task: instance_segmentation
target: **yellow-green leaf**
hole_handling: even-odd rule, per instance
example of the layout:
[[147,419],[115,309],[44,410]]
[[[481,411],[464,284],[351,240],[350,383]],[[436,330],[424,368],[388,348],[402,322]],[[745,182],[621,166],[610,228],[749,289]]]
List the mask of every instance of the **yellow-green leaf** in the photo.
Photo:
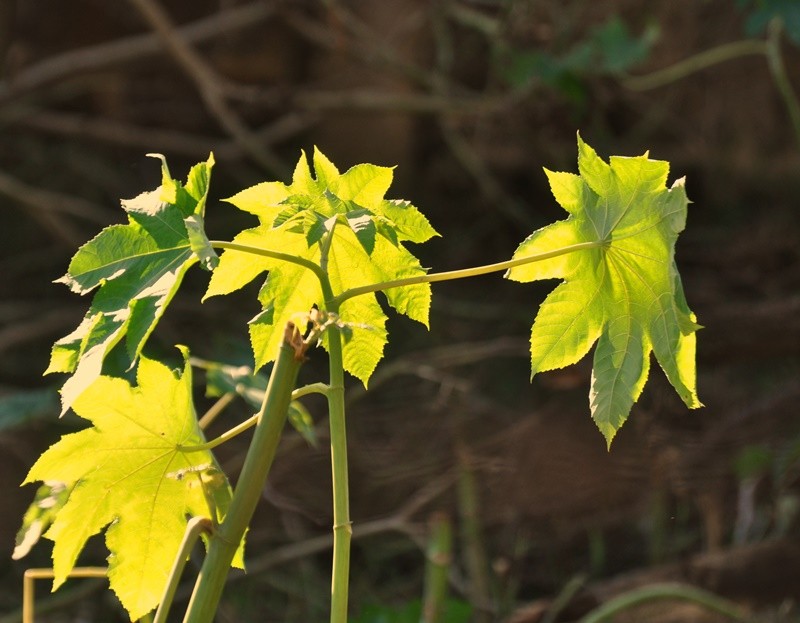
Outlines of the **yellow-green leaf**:
[[651,351],[684,402],[692,409],[701,406],[696,390],[695,347],[696,318],[687,306],[674,258],[677,234],[684,229],[688,202],[682,178],[667,189],[668,163],[647,157],[611,157],[607,164],[578,136],[578,174],[546,171],[555,199],[571,216],[532,233],[516,250],[515,259],[549,253],[570,245],[585,244],[580,250],[511,268],[506,277],[524,282],[542,279],[564,279],[542,304],[532,328],[531,343],[532,374],[576,363],[596,343],[590,400],[592,416],[609,444],[628,416],[647,379]]
[[[408,202],[383,198],[392,181],[393,169],[369,164],[356,165],[343,174],[316,148],[312,158],[315,178],[304,153],[297,164],[291,185],[268,182],[244,191],[229,200],[235,205],[258,216],[261,224],[236,236],[234,243],[291,255],[312,262],[325,270],[334,297],[351,288],[424,274],[425,270],[404,245],[405,241],[424,242],[437,234],[423,215]],[[257,367],[274,358],[286,321],[299,319],[316,305],[319,310],[328,311],[317,276],[306,267],[237,250],[223,252],[205,297],[233,292],[264,272],[269,274],[259,294],[263,309],[250,323],[250,335]],[[387,340],[386,316],[373,293],[343,301],[338,313],[349,338],[343,346],[344,368],[366,384],[381,357]],[[385,292],[387,302],[400,313],[427,325],[430,302],[430,288],[427,283],[390,289]]]
[[[42,455],[31,469],[25,482],[60,481],[74,486],[45,536],[53,541],[54,590],[67,578],[87,540],[104,529],[109,552],[109,583],[134,621],[157,606],[186,527],[188,517],[201,516],[217,522],[222,519],[231,496],[230,488],[210,451],[187,449],[205,442],[193,408],[191,370],[186,352],[186,362],[182,373],[175,372],[158,362],[141,356],[137,372],[137,386],[131,386],[126,380],[101,376],[74,402],[74,411],[92,423],[92,427],[63,437]],[[236,564],[242,566],[240,554]]]
[[[124,339],[129,365],[134,364],[147,340],[177,291],[187,270],[199,257],[211,269],[217,260],[201,229],[213,156],[191,169],[185,186],[171,178],[165,160],[159,156],[162,161],[162,185],[153,190],[121,203],[128,215],[128,224],[109,226],[80,248],[71,261],[66,275],[59,280],[69,286],[72,291],[84,295],[96,290],[90,308],[77,328],[54,344],[47,372],[73,373],[61,390],[63,412],[101,373],[103,364],[112,349]],[[187,218],[192,230],[187,231]]]

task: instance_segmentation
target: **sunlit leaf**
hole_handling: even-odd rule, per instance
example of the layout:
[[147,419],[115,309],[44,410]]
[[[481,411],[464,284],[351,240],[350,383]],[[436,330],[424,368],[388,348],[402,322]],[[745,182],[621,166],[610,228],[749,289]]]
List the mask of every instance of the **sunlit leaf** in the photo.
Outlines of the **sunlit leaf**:
[[[235,243],[297,256],[326,268],[334,295],[355,287],[426,273],[419,262],[405,247],[404,242],[423,242],[438,234],[416,208],[407,202],[384,199],[394,175],[392,169],[368,164],[357,165],[342,174],[318,149],[312,156],[315,177],[304,154],[299,160],[290,185],[268,182],[243,191],[228,200],[236,206],[259,217],[260,225],[236,236]],[[250,333],[257,367],[273,359],[281,338],[282,327],[299,314],[307,313],[315,306],[326,309],[318,278],[306,267],[237,250],[226,250],[210,282],[206,297],[228,293],[240,288],[263,272],[269,273],[259,295],[264,310],[250,322]],[[344,368],[366,383],[382,355],[387,340],[385,315],[374,293],[346,300],[338,312],[350,338],[344,343]],[[426,283],[391,289],[385,292],[386,300],[396,311],[427,325],[431,289]]]
[[[231,496],[230,488],[210,451],[190,449],[205,442],[193,408],[191,370],[187,362],[182,373],[176,373],[160,363],[142,356],[138,366],[136,387],[121,379],[101,376],[74,402],[73,407],[78,414],[92,423],[92,427],[63,437],[42,455],[31,469],[25,482],[56,481],[75,485],[45,536],[53,541],[54,589],[63,583],[88,539],[105,529],[105,541],[111,553],[109,560],[109,578],[111,586],[134,621],[151,610],[158,604],[189,518],[193,516],[207,517],[215,522],[222,520]],[[235,563],[242,566],[240,554]]]
[[[58,281],[69,286],[72,291],[84,295],[96,289],[90,308],[76,330],[55,343],[47,373],[58,372],[73,373],[62,388],[62,414],[101,373],[104,361],[114,346],[124,339],[129,362],[133,366],[147,340],[175,294],[188,268],[200,258],[211,269],[216,256],[208,250],[207,239],[200,232],[213,159],[195,166],[190,172],[185,186],[171,178],[165,161],[162,156],[162,184],[155,190],[121,202],[128,215],[128,224],[109,226],[80,248],[71,261],[67,274]],[[192,232],[187,231],[186,218],[190,219]]]
[[597,242],[596,246],[510,269],[506,277],[518,281],[557,279],[565,280],[544,301],[533,324],[531,338],[532,374],[567,366],[580,360],[596,342],[591,393],[592,416],[609,443],[628,416],[647,379],[651,351],[684,402],[692,408],[701,406],[696,393],[695,344],[696,318],[687,306],[674,258],[677,235],[684,229],[688,202],[682,178],[667,189],[668,162],[649,159],[648,154],[638,157],[612,157],[608,165],[578,137],[580,175],[546,171],[555,198],[571,216],[534,232],[516,251],[514,258],[524,258],[575,244]]

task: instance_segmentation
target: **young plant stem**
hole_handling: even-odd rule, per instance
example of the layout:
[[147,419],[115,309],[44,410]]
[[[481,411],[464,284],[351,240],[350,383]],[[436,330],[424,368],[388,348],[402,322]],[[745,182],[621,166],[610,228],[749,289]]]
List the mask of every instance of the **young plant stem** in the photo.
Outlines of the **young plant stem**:
[[[257,413],[246,420],[228,430],[210,441],[200,444],[188,446],[179,446],[178,449],[183,452],[191,452],[209,450],[214,448],[232,439],[257,424],[261,418],[261,414]],[[291,401],[295,400],[303,396],[313,393],[327,394],[328,389],[326,385],[322,383],[315,383],[297,389],[292,392]],[[208,414],[207,412],[199,422],[201,429],[204,428],[203,422]],[[227,396],[235,396],[233,393],[224,395],[223,399]],[[217,404],[223,400],[221,398]]]
[[166,623],[168,615],[186,563],[191,552],[198,539],[203,532],[212,533],[212,522],[206,517],[193,517],[187,524],[185,532],[168,578],[167,584],[154,617],[152,623]]
[[341,333],[338,327],[332,325],[328,330],[328,347],[330,371],[330,379],[327,397],[328,401],[333,492],[333,532],[334,542],[331,587],[331,608],[330,619],[331,623],[347,623],[349,580],[350,548],[352,533],[352,526],[350,518],[347,445],[344,394],[344,378]]
[[232,561],[245,533],[260,498],[286,422],[289,405],[299,369],[302,363],[304,350],[297,347],[297,331],[293,324],[288,323],[270,378],[256,428],[226,516],[222,523],[210,538],[208,552],[199,575],[183,623],[212,623]]
[[[330,374],[329,383],[325,393],[328,401],[333,491],[333,530],[334,544],[331,586],[331,623],[346,623],[348,611],[350,548],[352,529],[349,508],[349,493],[346,424],[344,400],[344,371],[342,349],[342,336],[339,327],[332,325],[327,329]],[[327,312],[337,313],[342,302],[359,295],[410,285],[467,278],[497,272],[579,251],[603,246],[606,241],[594,241],[579,243],[539,254],[472,268],[423,275],[357,287],[334,295],[326,270],[335,224],[321,245],[321,256],[319,264],[297,257],[265,249],[221,241],[211,241],[212,247],[249,253],[291,262],[308,268],[319,278]],[[203,607],[193,607],[195,600],[194,595],[184,623],[204,623],[205,619],[189,618],[190,614],[212,609],[209,599]],[[214,591],[220,591],[231,559],[227,560],[219,587],[214,581]],[[206,564],[211,559],[212,553],[223,546],[212,547],[217,540],[213,538]],[[240,540],[226,537],[228,549]],[[213,605],[214,609],[220,595],[215,595]],[[227,517],[220,530],[229,522]],[[200,583],[194,592],[199,593]],[[233,503],[228,516],[233,512]],[[228,553],[233,556],[233,550]],[[202,572],[199,581],[203,579]]]
[[229,392],[221,396],[203,415],[198,421],[198,424],[201,430],[205,430],[222,412],[234,399],[237,395],[233,392]]
[[[349,507],[349,485],[344,387],[344,368],[342,346],[342,335],[339,327],[334,324],[327,328],[327,347],[329,359],[329,382],[326,396],[328,404],[333,497],[333,556],[331,582],[331,600],[330,623],[347,623],[348,617],[350,550],[352,535],[352,526]],[[327,312],[338,314],[339,308],[326,272],[336,224],[336,220],[321,243],[320,266],[325,275],[320,282]]]
[[210,245],[215,248],[237,251],[284,261],[302,266],[310,270],[321,280],[327,280],[327,276],[323,269],[317,264],[304,258],[297,256],[267,249],[225,241],[210,241]]
[[590,241],[566,246],[555,250],[520,258],[512,259],[482,266],[437,273],[424,274],[391,281],[365,285],[347,290],[327,301],[329,305],[333,304],[338,307],[341,303],[353,297],[368,293],[387,290],[392,288],[419,284],[453,280],[478,276],[506,270],[526,264],[549,259],[574,252],[596,248],[606,245],[606,241]]

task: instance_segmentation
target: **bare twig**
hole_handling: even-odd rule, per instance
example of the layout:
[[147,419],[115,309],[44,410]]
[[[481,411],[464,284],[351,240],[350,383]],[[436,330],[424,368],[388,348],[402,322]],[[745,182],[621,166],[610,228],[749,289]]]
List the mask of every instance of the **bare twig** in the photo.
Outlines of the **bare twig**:
[[517,103],[517,97],[513,95],[453,97],[418,93],[386,92],[362,90],[335,91],[302,91],[292,98],[292,105],[298,108],[315,111],[332,110],[338,109],[421,113],[474,114],[479,115],[499,112],[512,106]]
[[[399,72],[419,85],[426,87],[432,87],[432,77],[426,70],[399,57],[393,48],[386,45],[386,38],[376,35],[360,18],[338,2],[323,0],[333,17],[356,38],[349,41],[348,52],[363,61],[367,59],[389,69]],[[341,49],[341,39],[329,25],[319,23],[298,12],[286,12],[286,22],[299,34],[309,41],[321,47],[332,50]]]
[[[0,102],[5,101],[72,76],[117,65],[160,53],[163,49],[156,34],[145,34],[71,51],[40,62],[17,74],[12,80],[0,83]],[[206,40],[224,33],[248,27],[270,18],[275,12],[275,6],[259,1],[221,12],[177,29],[177,33],[184,41],[194,43]]]
[[56,333],[61,327],[73,324],[74,319],[71,314],[65,314],[63,309],[55,309],[25,320],[19,319],[12,324],[0,330],[0,354],[20,344]]
[[283,177],[289,173],[287,166],[267,147],[259,140],[231,108],[225,98],[223,82],[178,32],[167,14],[159,4],[153,0],[128,0],[139,11],[158,36],[162,44],[196,85],[207,108],[220,124],[241,146],[243,150],[262,166]]
[[32,209],[25,212],[51,234],[54,239],[71,247],[76,247],[84,241],[85,236],[76,229],[63,215],[67,214],[79,217],[93,222],[105,224],[108,220],[102,209],[87,201],[60,193],[33,187],[6,173],[0,172],[0,193],[14,199],[17,203]]
[[[212,150],[218,160],[235,160],[243,157],[243,150],[236,141],[220,141],[213,137],[160,128],[148,128],[113,120],[49,111],[22,116],[14,121],[18,125],[60,135],[75,136],[139,149],[197,157],[204,157]],[[261,144],[277,144],[305,130],[316,122],[316,115],[290,112],[254,132]]]
[[[513,222],[525,228],[531,227],[533,222],[519,201],[504,190],[503,186],[498,180],[457,126],[454,117],[442,114],[439,118],[439,125],[444,140],[456,160],[474,180],[484,197]],[[436,49],[437,67],[435,74],[438,78],[433,85],[433,90],[440,95],[448,94],[453,88],[447,77],[451,72],[455,51],[449,27],[443,17],[434,13],[432,21]]]

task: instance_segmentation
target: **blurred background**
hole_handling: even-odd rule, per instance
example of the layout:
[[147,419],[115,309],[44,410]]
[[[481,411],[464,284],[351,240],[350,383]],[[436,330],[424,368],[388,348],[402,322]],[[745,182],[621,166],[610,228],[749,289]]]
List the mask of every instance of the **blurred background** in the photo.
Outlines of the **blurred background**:
[[[589,362],[529,380],[528,335],[538,305],[556,283],[515,284],[494,276],[435,286],[430,334],[410,321],[390,319],[393,340],[367,394],[354,381],[348,398],[354,540],[351,599],[354,622],[417,621],[430,519],[449,522],[454,532],[447,621],[571,622],[614,595],[658,581],[680,581],[713,591],[766,621],[799,621],[800,512],[800,106],[800,4],[795,0],[195,0],[0,1],[0,473],[0,622],[18,621],[24,568],[49,565],[46,541],[21,560],[11,561],[14,538],[35,487],[18,488],[34,459],[61,434],[81,425],[75,416],[57,420],[59,378],[43,377],[52,343],[76,327],[88,304],[57,283],[76,248],[107,225],[125,221],[119,202],[160,184],[159,162],[144,154],[164,153],[177,179],[213,151],[216,159],[206,223],[212,238],[224,239],[255,222],[219,200],[262,180],[287,180],[300,152],[319,146],[341,169],[363,162],[397,167],[390,197],[407,199],[422,210],[443,236],[413,250],[436,272],[508,259],[527,234],[565,215],[550,195],[542,168],[576,171],[576,131],[603,156],[643,154],[672,163],[670,181],[685,176],[692,205],[676,254],[690,304],[704,327],[698,338],[699,390],[706,408],[689,413],[654,366],[644,395],[609,452],[588,414]],[[325,621],[329,586],[330,477],[324,405],[309,400],[316,445],[289,431],[249,537],[249,575],[232,578],[219,621]],[[187,343],[197,358],[251,366],[245,323],[258,312],[256,283],[239,295],[198,305],[207,276],[195,270],[165,316],[149,347],[163,350]],[[103,583],[75,580],[51,598],[44,581],[38,588],[39,621],[125,621]],[[617,619],[668,622],[724,620],[696,607],[662,603]],[[253,412],[245,401],[236,401],[209,433],[224,431]],[[244,439],[221,448],[220,461],[234,476],[247,446]],[[302,382],[325,379],[324,358],[312,355]],[[80,562],[102,564],[106,552],[97,538]],[[212,404],[199,383],[198,412]]]

